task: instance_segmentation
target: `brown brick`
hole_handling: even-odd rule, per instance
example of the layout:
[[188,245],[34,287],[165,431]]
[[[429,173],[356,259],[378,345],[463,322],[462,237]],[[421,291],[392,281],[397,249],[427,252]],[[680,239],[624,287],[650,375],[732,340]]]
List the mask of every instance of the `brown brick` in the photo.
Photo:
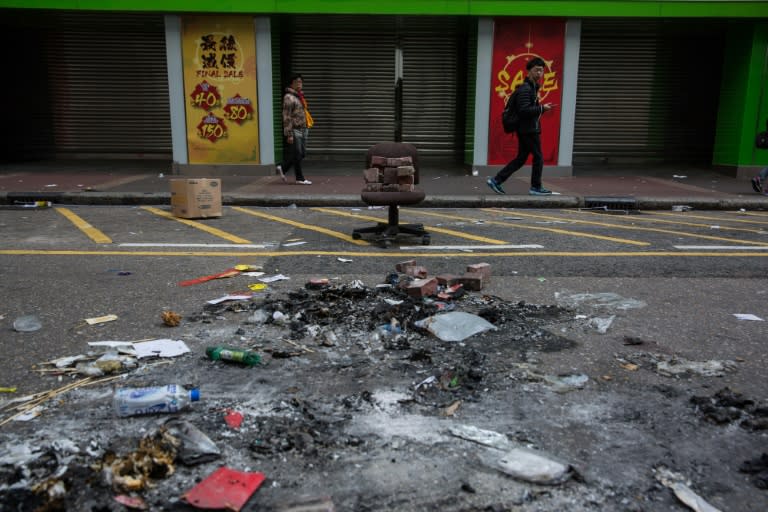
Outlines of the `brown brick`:
[[397,167],[398,172],[398,176],[411,176],[415,175],[415,168],[412,166],[401,166]]
[[433,278],[421,279],[417,279],[408,284],[405,290],[409,296],[416,297],[424,297],[434,295],[436,294],[438,285],[436,278],[432,277]]
[[376,156],[372,156],[371,160],[371,164],[372,166],[381,167],[385,167],[387,164],[388,157]]
[[379,183],[366,183],[363,190],[367,192],[381,192],[383,188],[383,184]]
[[394,158],[386,158],[386,167],[396,167],[403,166],[412,165],[412,160],[410,156]]
[[391,167],[386,167],[383,171],[383,177],[381,181],[386,184],[398,184],[398,169]]
[[369,168],[364,171],[364,179],[366,183],[376,183],[382,181],[381,177],[381,173],[380,169],[374,168]]
[[460,284],[462,284],[465,289],[471,291],[478,291],[482,290],[483,286],[483,278],[482,274],[478,273],[467,273],[460,277],[459,280]]
[[381,191],[384,192],[400,192],[400,190],[399,185],[395,184],[382,184],[382,188]]
[[487,284],[490,282],[491,274],[491,268],[490,264],[486,263],[478,263],[476,264],[469,265],[465,268],[467,273],[477,273],[483,275],[483,282]]
[[401,192],[413,192],[414,190],[414,185],[412,184],[399,184],[398,187],[398,191]]
[[397,183],[401,185],[408,184],[413,185],[415,180],[415,176],[413,175],[410,175],[406,176],[398,176],[397,179]]
[[444,286],[452,286],[455,284],[459,283],[460,277],[452,274],[442,274],[435,277],[438,281],[438,284]]
[[405,272],[405,268],[409,266],[415,266],[416,264],[416,260],[412,259],[411,260],[407,260],[402,262],[396,263],[395,268],[397,272],[403,273]]
[[422,266],[415,265],[412,265],[405,267],[404,272],[405,274],[413,277],[422,279],[427,277],[428,273],[426,267]]

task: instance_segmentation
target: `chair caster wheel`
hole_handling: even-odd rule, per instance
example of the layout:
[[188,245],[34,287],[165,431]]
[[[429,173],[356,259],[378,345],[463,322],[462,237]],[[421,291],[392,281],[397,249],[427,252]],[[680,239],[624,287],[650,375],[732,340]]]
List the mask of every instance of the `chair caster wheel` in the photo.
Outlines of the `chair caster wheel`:
[[357,240],[361,239],[361,234],[356,232],[353,232],[352,234],[352,238],[355,240]]
[[431,240],[429,235],[424,235],[422,238],[422,245],[430,245]]

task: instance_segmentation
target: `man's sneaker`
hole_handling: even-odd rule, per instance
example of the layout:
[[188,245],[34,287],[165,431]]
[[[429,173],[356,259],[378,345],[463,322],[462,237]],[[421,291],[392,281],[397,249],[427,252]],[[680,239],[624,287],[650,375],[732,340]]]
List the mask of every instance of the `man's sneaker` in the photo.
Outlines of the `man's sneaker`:
[[758,175],[751,180],[751,181],[753,189],[758,193],[763,193],[763,191],[761,179]]
[[297,184],[306,185],[310,185],[313,183],[310,181],[305,179],[300,181],[298,179],[296,182]]
[[505,194],[505,192],[501,186],[501,185],[496,182],[494,178],[488,178],[487,183],[487,184],[495,193],[500,194]]
[[552,193],[551,191],[542,187],[538,187],[538,188],[533,187],[529,189],[529,195],[551,195]]
[[286,177],[282,169],[281,165],[277,165],[276,168],[276,174],[278,174],[281,178],[283,182],[286,182]]

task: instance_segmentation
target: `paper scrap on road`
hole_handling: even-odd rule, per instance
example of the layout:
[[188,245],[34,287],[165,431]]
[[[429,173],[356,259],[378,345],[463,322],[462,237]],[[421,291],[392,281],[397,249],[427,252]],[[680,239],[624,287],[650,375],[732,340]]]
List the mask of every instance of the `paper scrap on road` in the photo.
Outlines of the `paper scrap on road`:
[[89,325],[93,325],[107,322],[117,320],[118,316],[113,314],[105,315],[105,316],[89,318],[85,319],[85,320]]
[[191,351],[188,347],[182,340],[159,339],[142,342],[137,342],[133,343],[138,358],[150,357],[154,356],[159,357],[175,357]]
[[275,282],[281,280],[288,280],[291,278],[281,274],[277,274],[277,275],[266,277],[260,278],[259,281],[266,283],[270,283]]
[[250,294],[229,294],[224,296],[206,301],[209,304],[219,304],[219,303],[231,300],[248,300],[253,296]]
[[734,314],[738,320],[764,321],[764,319],[757,316],[753,314],[743,314],[738,313]]

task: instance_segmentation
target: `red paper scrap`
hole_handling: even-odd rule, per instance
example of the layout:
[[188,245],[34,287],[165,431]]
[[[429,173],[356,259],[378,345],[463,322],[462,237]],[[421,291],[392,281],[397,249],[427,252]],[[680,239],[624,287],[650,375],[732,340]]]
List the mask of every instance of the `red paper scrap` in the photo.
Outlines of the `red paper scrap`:
[[211,280],[230,277],[241,274],[239,270],[232,268],[220,273],[202,277],[185,281],[179,282],[179,286],[188,286],[203,283]]
[[130,509],[141,510],[146,510],[148,509],[147,505],[141,497],[130,496],[126,495],[114,495],[114,500],[121,504]]
[[225,509],[238,512],[267,477],[261,472],[241,472],[225,467],[221,467],[183,495],[182,498],[192,506],[203,509]]
[[233,429],[239,429],[243,421],[243,414],[237,411],[227,410],[225,413],[225,420],[228,426]]

